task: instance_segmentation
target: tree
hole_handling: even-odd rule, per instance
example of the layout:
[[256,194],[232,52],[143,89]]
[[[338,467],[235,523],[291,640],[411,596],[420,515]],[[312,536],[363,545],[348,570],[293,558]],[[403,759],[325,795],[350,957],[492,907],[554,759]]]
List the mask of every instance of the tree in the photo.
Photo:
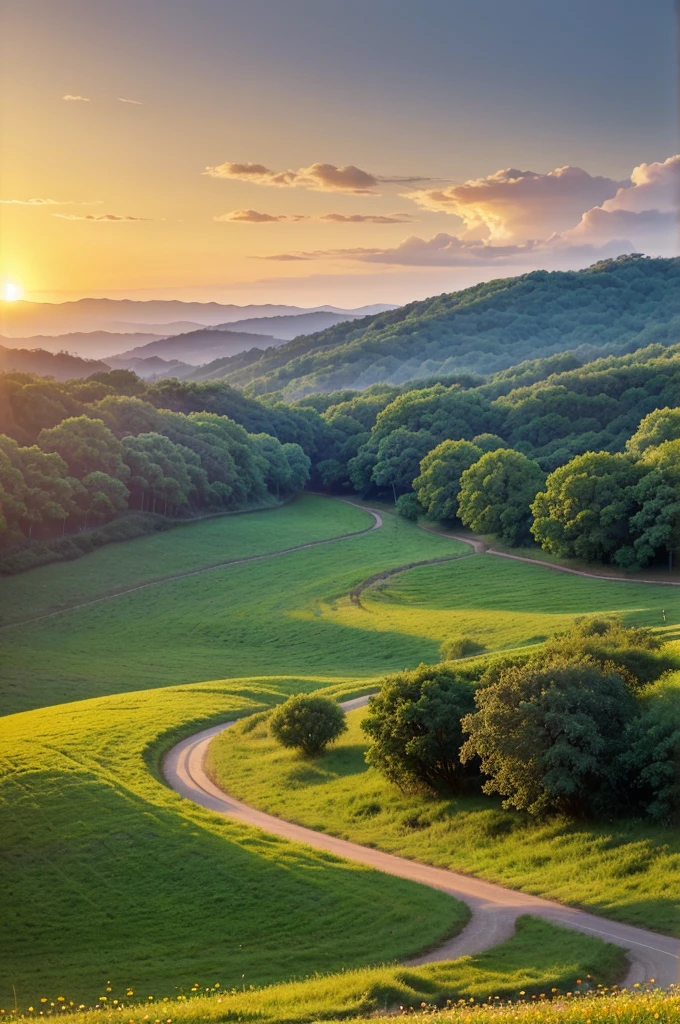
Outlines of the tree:
[[545,549],[563,557],[577,557],[592,561],[612,561],[625,567],[639,566],[630,525],[631,518],[638,510],[635,489],[645,471],[622,454],[588,452],[575,458],[549,475],[544,490],[537,495],[532,507],[534,521],[531,531],[537,542]]
[[662,683],[645,691],[642,697],[640,713],[629,723],[624,736],[623,749],[617,765],[626,779],[625,789],[634,810],[640,809],[658,821],[676,822],[680,811],[680,692],[676,686]]
[[516,546],[529,542],[531,534],[531,505],[540,489],[545,485],[545,475],[537,463],[517,451],[500,449],[485,454],[461,475],[459,501],[461,521],[475,531],[486,534],[495,534],[505,543]]
[[372,474],[372,481],[381,488],[391,488],[395,501],[398,495],[410,491],[421,461],[433,443],[432,435],[423,430],[413,432],[402,426],[390,433],[379,442],[376,461]]
[[288,489],[290,493],[295,493],[302,489],[309,478],[310,473],[311,461],[298,444],[288,442],[283,444],[283,452],[289,467],[289,474]]
[[85,489],[87,501],[86,510],[89,515],[93,515],[96,519],[105,520],[126,509],[130,493],[127,487],[119,480],[103,472],[96,471],[83,478],[82,484]]
[[101,419],[117,437],[121,438],[129,434],[135,435],[159,430],[161,418],[157,409],[152,405],[136,397],[130,397],[123,395],[108,395],[102,399],[93,403],[91,407],[91,413],[94,418]]
[[507,449],[511,446],[497,434],[489,433],[484,433],[476,436],[472,439],[472,443],[485,452],[495,451],[499,449]]
[[272,734],[282,746],[301,750],[306,756],[315,757],[320,755],[328,744],[338,738],[347,728],[344,712],[337,703],[327,698],[312,695],[298,694],[290,697],[272,713],[270,720],[270,729]]
[[57,452],[65,461],[71,474],[76,477],[81,478],[94,471],[104,472],[120,480],[125,480],[130,473],[123,459],[123,451],[121,443],[103,421],[82,415],[65,419],[57,426],[40,431],[37,444],[46,452]]
[[471,442],[463,440],[446,440],[431,450],[420,462],[420,475],[413,480],[413,486],[420,504],[432,520],[454,521],[459,515],[458,497],[462,473],[479,460],[483,453],[482,449]]
[[468,737],[460,752],[463,763],[478,756],[483,773],[489,777],[482,787],[485,793],[498,793],[505,798],[504,805],[538,815],[556,811],[576,815],[612,809],[617,785],[616,760],[622,750],[622,738],[635,713],[635,701],[620,676],[589,661],[558,660],[550,664],[529,664],[504,668],[494,681],[480,687],[475,696],[477,711],[463,719],[462,726]]
[[474,708],[473,690],[470,684],[448,667],[420,665],[417,669],[389,677],[384,681],[378,694],[371,698],[362,727],[370,739],[366,760],[405,792],[424,786],[434,790],[443,783],[453,793],[459,792],[470,772],[461,765],[459,754],[464,738],[460,720]]
[[400,495],[396,503],[396,510],[399,515],[408,520],[413,522],[417,521],[423,510],[416,494],[412,492],[406,494]]
[[636,431],[626,443],[626,451],[635,458],[640,458],[649,448],[658,446],[669,441],[675,441],[680,439],[680,408],[671,408],[667,407],[652,411],[642,419]]

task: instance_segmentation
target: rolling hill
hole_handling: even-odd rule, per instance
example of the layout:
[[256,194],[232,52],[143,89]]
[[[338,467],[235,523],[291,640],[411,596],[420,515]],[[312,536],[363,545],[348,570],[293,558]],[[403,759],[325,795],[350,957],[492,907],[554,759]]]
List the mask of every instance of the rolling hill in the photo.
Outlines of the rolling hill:
[[287,399],[344,388],[362,389],[380,381],[397,384],[420,377],[467,372],[490,374],[527,360],[570,351],[587,358],[630,352],[654,342],[673,344],[680,336],[680,258],[654,259],[635,254],[601,262],[581,271],[559,272],[538,271],[517,277],[486,282],[464,290],[405,305],[397,309],[337,325],[316,334],[306,336],[264,353],[258,360],[224,371],[227,380],[256,394],[278,392]]
[[8,348],[0,345],[0,371],[16,371],[44,376],[50,376],[61,381],[88,376],[93,373],[109,371],[109,365],[99,360],[83,359],[65,352],[52,353],[38,348],[28,349]]

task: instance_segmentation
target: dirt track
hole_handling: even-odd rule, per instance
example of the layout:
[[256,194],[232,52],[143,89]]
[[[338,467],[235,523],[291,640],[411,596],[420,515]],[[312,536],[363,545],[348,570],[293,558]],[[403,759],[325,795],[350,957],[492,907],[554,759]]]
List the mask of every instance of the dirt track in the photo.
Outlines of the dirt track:
[[[531,914],[603,939],[626,949],[630,964],[626,985],[653,979],[662,987],[677,983],[679,978],[680,940],[643,929],[623,924],[455,872],[426,865],[366,847],[297,825],[257,810],[229,796],[210,780],[203,768],[207,747],[214,737],[235,723],[228,722],[197,733],[173,747],[164,758],[163,773],[169,785],[183,796],[208,809],[292,841],[297,841],[388,873],[439,889],[466,903],[471,912],[471,920],[460,934],[424,956],[408,962],[418,964],[478,953],[508,939],[514,932],[516,917]],[[366,705],[368,696],[345,702],[342,706],[347,712]]]

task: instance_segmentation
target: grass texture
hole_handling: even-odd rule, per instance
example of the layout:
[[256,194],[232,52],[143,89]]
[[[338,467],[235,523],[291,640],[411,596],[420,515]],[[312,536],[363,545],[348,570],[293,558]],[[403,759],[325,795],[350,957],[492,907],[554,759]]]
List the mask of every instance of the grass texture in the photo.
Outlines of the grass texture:
[[270,736],[266,720],[247,732],[238,725],[218,736],[209,749],[209,770],[220,786],[235,796],[282,818],[415,860],[476,875],[507,886],[580,907],[611,918],[680,936],[680,836],[677,831],[619,819],[595,825],[554,818],[538,824],[515,812],[503,810],[498,800],[483,796],[449,800],[419,795],[404,795],[364,761],[366,742],[360,725],[365,709],[347,714],[348,730],[322,757],[312,762],[281,746]]
[[245,983],[230,991],[217,981],[208,986],[191,986],[184,998],[164,999],[114,984],[104,986],[96,1009],[77,1012],[79,1004],[63,995],[63,1004],[53,997],[37,1004],[39,1010],[74,1003],[75,1014],[67,1019],[74,1024],[93,1024],[104,1021],[144,1024],[148,1020],[164,1024],[195,1024],[229,1020],[256,1021],[266,1024],[306,1024],[311,1021],[341,1019],[360,1014],[379,1015],[426,1004],[443,1006],[463,999],[468,1006],[491,998],[492,1004],[504,998],[552,996],[556,990],[577,992],[618,981],[625,967],[623,955],[618,948],[531,917],[519,918],[516,936],[495,949],[478,955],[419,967],[395,966],[349,971],[255,989]]
[[[158,753],[178,735],[224,719],[270,706],[290,693],[320,688],[325,680],[280,677],[209,683],[102,698],[0,718],[0,803],[2,922],[0,937],[0,1008],[12,1005],[14,985],[21,1005],[62,990],[79,1003],[94,1000],[111,977],[147,994],[219,980],[228,987],[272,982],[300,975],[372,964],[413,954],[460,930],[467,918],[467,907],[443,894],[262,833],[204,810],[167,789],[156,777]],[[357,688],[350,680],[343,688],[350,694]]]

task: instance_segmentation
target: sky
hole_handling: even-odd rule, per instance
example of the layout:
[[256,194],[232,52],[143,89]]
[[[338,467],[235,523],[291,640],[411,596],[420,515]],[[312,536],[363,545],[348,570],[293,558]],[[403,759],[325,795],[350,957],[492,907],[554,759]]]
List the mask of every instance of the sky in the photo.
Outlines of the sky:
[[678,251],[676,213],[680,167],[677,100],[677,38],[673,0],[570,0],[567,4],[532,0],[164,0],[0,0],[0,281],[7,297],[59,302],[87,296],[351,305],[380,301],[398,303],[537,268],[564,269],[631,251],[674,256]]

